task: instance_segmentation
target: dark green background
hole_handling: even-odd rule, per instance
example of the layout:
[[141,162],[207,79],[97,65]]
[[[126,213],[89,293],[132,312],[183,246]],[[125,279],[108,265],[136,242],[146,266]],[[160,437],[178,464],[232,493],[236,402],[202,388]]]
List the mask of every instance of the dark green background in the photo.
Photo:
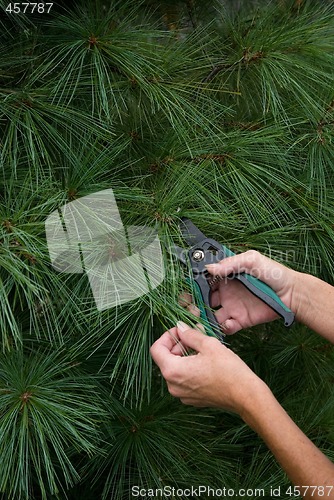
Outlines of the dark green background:
[[[131,498],[131,487],[138,484],[146,488],[207,484],[212,487],[251,488],[289,487],[289,482],[261,440],[236,416],[223,411],[186,407],[168,395],[165,384],[149,356],[149,345],[178,319],[191,320],[176,301],[185,285],[177,262],[165,254],[166,278],[160,287],[144,297],[116,309],[97,312],[86,276],[58,274],[50,264],[43,223],[50,213],[68,202],[109,187],[114,191],[124,224],[157,227],[163,246],[177,240],[179,216],[189,216],[202,231],[238,252],[253,248],[300,271],[311,273],[333,284],[333,136],[334,110],[333,67],[334,19],[332,2],[278,0],[253,2],[211,1],[92,1],[54,4],[49,14],[16,15],[4,12],[8,3],[2,1],[0,44],[0,320],[1,342],[0,385],[0,487],[4,499],[52,499]],[[300,324],[287,331],[280,320],[238,333],[229,344],[271,387],[278,399],[306,434],[332,459],[334,430],[333,407],[333,347]]]

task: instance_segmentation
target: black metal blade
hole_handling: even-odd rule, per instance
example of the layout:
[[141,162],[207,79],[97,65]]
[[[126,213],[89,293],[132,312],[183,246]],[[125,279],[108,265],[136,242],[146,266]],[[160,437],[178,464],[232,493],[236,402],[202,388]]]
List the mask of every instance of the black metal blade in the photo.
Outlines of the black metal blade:
[[190,219],[183,217],[181,219],[180,225],[180,229],[182,236],[187,243],[191,246],[193,246],[199,243],[205,239],[206,239],[206,236],[192,223]]
[[187,254],[188,254],[187,250],[178,246],[174,244],[168,247],[168,252],[172,255],[178,258],[183,264],[188,265]]

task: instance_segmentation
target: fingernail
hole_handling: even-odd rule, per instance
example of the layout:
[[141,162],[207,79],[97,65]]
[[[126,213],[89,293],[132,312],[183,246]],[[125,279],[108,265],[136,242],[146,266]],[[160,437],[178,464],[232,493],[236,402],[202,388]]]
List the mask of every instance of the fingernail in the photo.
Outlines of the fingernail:
[[224,322],[220,323],[219,324],[221,329],[224,331],[226,330],[226,323]]
[[202,333],[206,334],[205,333],[205,329],[204,325],[200,323],[196,323],[196,329]]
[[190,329],[190,327],[188,325],[181,321],[178,321],[177,324],[177,328],[183,332]]
[[187,308],[192,314],[196,316],[200,316],[200,309],[195,305],[193,304],[189,304]]

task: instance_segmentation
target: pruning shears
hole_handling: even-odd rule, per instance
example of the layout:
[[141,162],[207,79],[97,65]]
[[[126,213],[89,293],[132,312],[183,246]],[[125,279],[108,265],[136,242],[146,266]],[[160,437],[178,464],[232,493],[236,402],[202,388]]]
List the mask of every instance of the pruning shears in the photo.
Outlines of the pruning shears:
[[[204,266],[206,265],[218,262],[228,257],[235,255],[231,250],[213,239],[207,237],[187,218],[181,218],[180,229],[182,237],[190,248],[186,249],[180,247],[176,245],[173,246],[173,252],[181,262],[185,265],[188,270],[189,274],[186,279],[190,286],[196,304],[200,310],[200,315],[208,335],[218,337],[223,343],[224,339],[224,335],[214,313],[210,305],[211,294],[214,284],[219,281],[220,277],[212,277]],[[284,323],[286,327],[291,326],[294,321],[294,313],[285,305],[274,291],[266,284],[260,280],[246,273],[244,272],[234,275],[232,279],[236,279],[240,282],[251,292],[269,306],[284,319]]]

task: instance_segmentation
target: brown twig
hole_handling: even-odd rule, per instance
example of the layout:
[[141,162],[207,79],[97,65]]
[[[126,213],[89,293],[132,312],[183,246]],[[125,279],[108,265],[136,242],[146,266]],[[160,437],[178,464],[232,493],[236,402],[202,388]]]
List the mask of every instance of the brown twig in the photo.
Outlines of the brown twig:
[[232,68],[236,65],[241,63],[246,65],[252,62],[260,60],[264,57],[264,51],[258,51],[251,53],[250,47],[243,50],[243,55],[241,59],[231,64],[222,64],[216,65],[206,77],[202,81],[202,83],[207,83],[211,81],[218,74],[223,70],[227,70]]

